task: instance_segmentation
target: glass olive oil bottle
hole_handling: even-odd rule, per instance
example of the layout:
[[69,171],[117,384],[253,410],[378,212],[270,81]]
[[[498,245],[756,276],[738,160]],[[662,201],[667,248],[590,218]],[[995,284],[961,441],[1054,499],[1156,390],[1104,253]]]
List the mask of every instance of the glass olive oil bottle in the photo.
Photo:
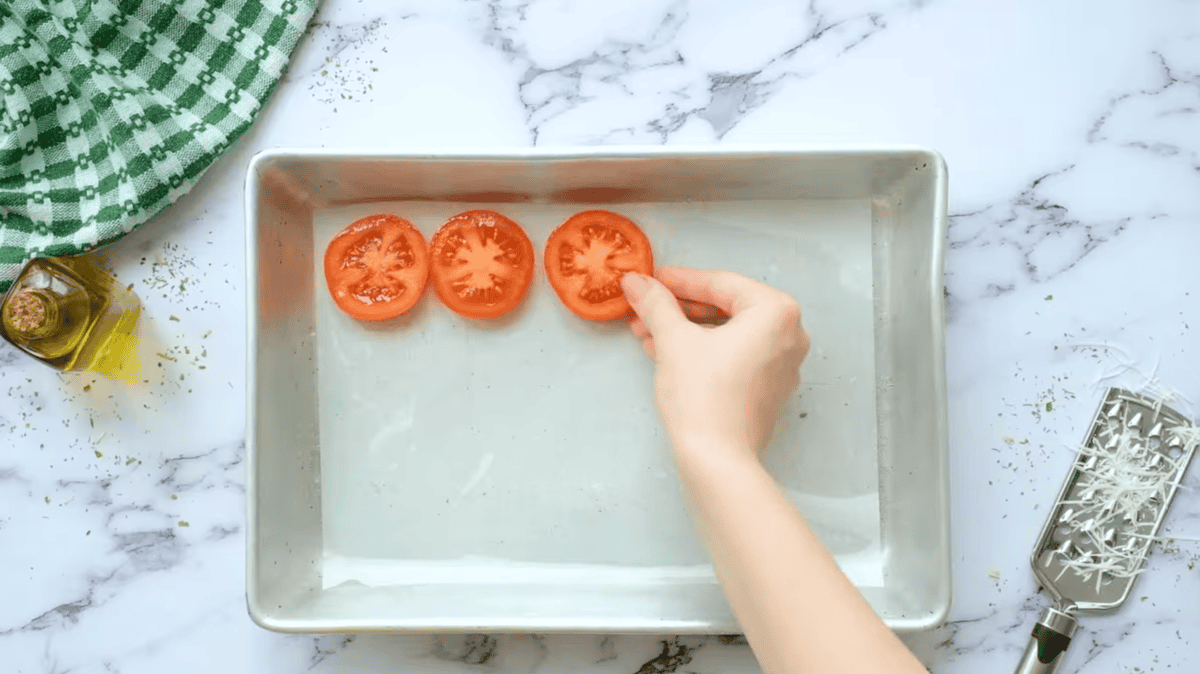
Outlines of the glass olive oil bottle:
[[127,383],[136,382],[139,361],[137,327],[140,314],[140,303],[135,295],[86,257],[36,257],[26,265],[0,304],[0,335],[27,353],[55,368],[66,371],[91,371],[107,375]]

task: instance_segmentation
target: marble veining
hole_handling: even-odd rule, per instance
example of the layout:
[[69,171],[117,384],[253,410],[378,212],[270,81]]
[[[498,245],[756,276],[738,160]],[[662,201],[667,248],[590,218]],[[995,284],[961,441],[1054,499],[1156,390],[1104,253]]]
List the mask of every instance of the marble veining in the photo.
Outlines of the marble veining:
[[[109,266],[144,299],[154,366],[135,393],[91,377],[59,375],[3,345],[0,356],[0,671],[20,673],[473,671],[643,673],[757,671],[743,637],[556,635],[279,635],[260,630],[247,618],[244,601],[244,356],[242,180],[250,155],[270,146],[397,148],[804,142],[917,143],[942,151],[951,175],[947,276],[954,608],[944,627],[905,638],[933,672],[1005,671],[1014,666],[1046,598],[1028,568],[1028,554],[1105,385],[1157,385],[1177,391],[1179,408],[1195,418],[1200,411],[1200,358],[1191,324],[1200,324],[1200,289],[1195,272],[1200,233],[1200,24],[1193,2],[973,3],[964,0],[722,3],[705,0],[459,0],[329,0],[316,15],[288,73],[260,120],[179,204],[105,253]],[[1194,672],[1200,665],[1200,474],[1193,466],[1129,603],[1112,616],[1086,617],[1063,672]]]

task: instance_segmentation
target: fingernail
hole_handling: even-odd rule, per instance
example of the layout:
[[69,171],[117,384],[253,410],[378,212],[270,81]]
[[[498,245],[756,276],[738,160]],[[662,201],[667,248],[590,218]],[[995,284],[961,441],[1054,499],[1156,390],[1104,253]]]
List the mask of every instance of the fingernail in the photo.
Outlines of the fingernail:
[[641,274],[634,272],[629,272],[624,275],[621,280],[622,287],[626,294],[634,294],[639,295],[644,294],[649,286],[649,281],[647,277]]

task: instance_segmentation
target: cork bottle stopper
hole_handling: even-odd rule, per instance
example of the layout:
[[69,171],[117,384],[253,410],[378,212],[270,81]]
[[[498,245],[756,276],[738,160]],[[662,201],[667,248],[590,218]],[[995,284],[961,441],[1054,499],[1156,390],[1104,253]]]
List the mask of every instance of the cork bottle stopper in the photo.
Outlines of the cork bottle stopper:
[[47,313],[45,303],[42,299],[29,292],[18,292],[6,302],[5,309],[9,324],[17,331],[26,333],[34,331],[43,326],[46,321]]

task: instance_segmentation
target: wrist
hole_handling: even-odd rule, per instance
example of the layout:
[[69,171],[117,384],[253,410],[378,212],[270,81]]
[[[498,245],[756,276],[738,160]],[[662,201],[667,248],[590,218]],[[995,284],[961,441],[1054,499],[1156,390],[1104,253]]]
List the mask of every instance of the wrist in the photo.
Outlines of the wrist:
[[762,468],[756,452],[749,442],[733,441],[712,436],[692,436],[674,441],[674,454],[677,465],[685,478],[698,472],[718,474],[727,470],[741,470],[747,467]]

